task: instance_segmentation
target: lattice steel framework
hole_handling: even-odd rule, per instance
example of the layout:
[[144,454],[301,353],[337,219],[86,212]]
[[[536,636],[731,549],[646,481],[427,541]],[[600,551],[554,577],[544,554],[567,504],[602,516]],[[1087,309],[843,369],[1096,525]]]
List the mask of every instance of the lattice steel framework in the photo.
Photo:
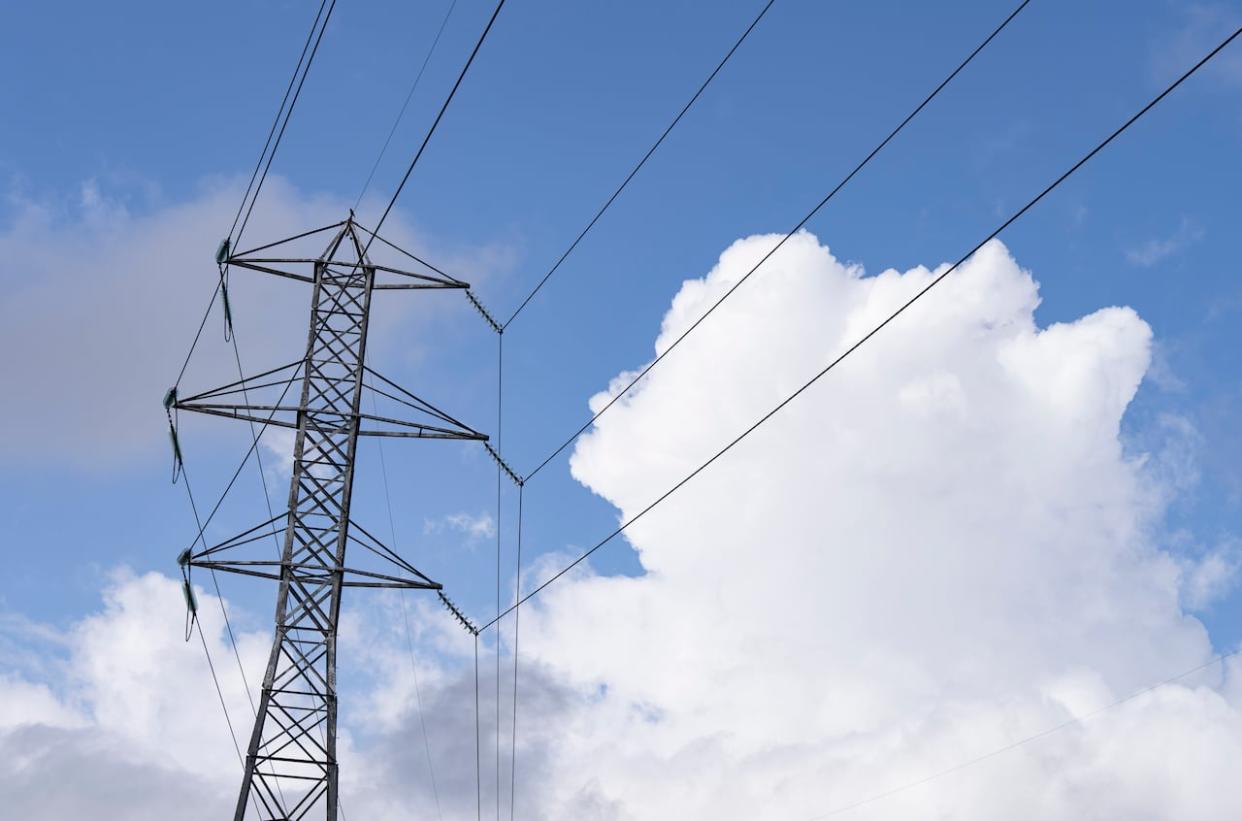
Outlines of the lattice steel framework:
[[[221,263],[305,281],[312,289],[308,343],[302,360],[174,402],[178,409],[296,429],[287,511],[226,541],[182,556],[183,565],[279,580],[274,638],[247,753],[235,818],[280,821],[313,817],[336,821],[339,807],[337,745],[337,627],[343,587],[441,588],[349,518],[359,436],[483,440],[487,438],[365,366],[372,293],[378,290],[469,287],[360,227],[352,215],[343,222],[235,255],[224,250]],[[268,539],[283,521],[284,535],[280,559],[232,558],[236,549]],[[395,565],[396,572],[374,572],[344,565],[350,542]],[[363,392],[371,390],[413,413],[405,419],[362,412]],[[420,263],[417,272],[372,262],[367,250],[375,241]],[[300,256],[289,249],[319,235],[331,237],[325,251],[316,258]],[[289,404],[287,394],[300,379],[300,399]],[[280,389],[277,399],[263,399]]]

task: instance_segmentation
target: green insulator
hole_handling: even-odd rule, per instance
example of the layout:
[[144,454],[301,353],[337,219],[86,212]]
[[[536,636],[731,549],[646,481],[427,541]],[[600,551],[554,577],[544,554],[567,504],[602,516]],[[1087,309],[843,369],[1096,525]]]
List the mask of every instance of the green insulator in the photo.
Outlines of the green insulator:
[[183,462],[181,450],[179,444],[179,439],[175,428],[170,425],[169,432],[175,462],[179,465]]
[[176,403],[177,399],[177,389],[176,386],[169,388],[164,397],[163,404],[166,410],[171,410]]
[[189,580],[184,580],[182,588],[187,608],[191,614],[197,614],[197,600]]
[[220,242],[216,254],[216,260],[217,264],[224,264],[229,258],[231,249],[230,240],[227,238]]

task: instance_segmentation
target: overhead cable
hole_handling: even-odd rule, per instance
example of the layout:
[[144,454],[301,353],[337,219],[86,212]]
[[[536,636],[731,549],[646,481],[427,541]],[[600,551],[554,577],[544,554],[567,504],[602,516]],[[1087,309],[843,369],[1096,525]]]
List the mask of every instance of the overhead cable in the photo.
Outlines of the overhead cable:
[[437,48],[448,22],[457,4],[457,0],[451,1],[428,50],[417,72],[401,107],[356,199],[354,209],[358,208],[369,187],[376,172],[413,98],[428,65]]
[[247,226],[263,185],[269,172],[277,150],[286,130],[322,40],[337,0],[331,0],[317,34],[298,83],[274,142],[267,158],[245,215],[235,237],[230,231],[230,244],[234,246],[238,245]]
[[234,239],[234,233],[254,187],[257,177],[270,148],[275,153],[272,143],[298,77],[301,72],[316,31],[320,29],[320,21],[328,0],[321,0],[310,30],[305,41],[297,63],[288,83],[279,107],[271,125],[259,158],[256,163],[231,227],[228,234],[231,243]]
[[506,0],[499,0],[493,12],[453,85],[405,172],[397,187],[371,233],[361,256],[365,258],[366,253],[388,217],[446,112],[494,24]]
[[882,140],[752,267],[652,361],[648,364],[568,438],[557,447],[537,466],[525,475],[527,480],[532,478],[579,437],[653,369],[747,280],[796,233],[800,230],[925,108],[986,46],[992,42],[1031,1],[1023,0],[1001,23]]
[[1240,27],[1184,73],[996,228],[970,250],[921,289],[808,380],[700,465],[596,544],[528,593],[482,628],[486,629],[548,587],[668,498],[765,423],[893,321],[961,266],[979,250],[1025,214],[1164,99],[1238,37],[1242,32]]
[[[416,699],[416,707],[424,743],[424,748],[436,809],[437,818],[442,818],[442,812],[425,718],[410,625],[404,596],[398,593],[398,599],[401,609],[406,642]],[[383,442],[383,437],[377,437],[376,442],[379,453],[385,501],[393,551],[399,551],[399,546],[394,517]],[[378,407],[373,388],[371,399],[373,413],[378,414]]]
[[756,27],[776,0],[768,0],[746,29],[648,150],[577,236],[501,326],[500,330],[506,329],[531,301],[595,225],[669,135]]
[[[266,157],[268,168],[283,135],[310,67],[310,63],[306,58],[313,39],[318,30],[319,38],[314,40],[314,51],[310,51],[312,60],[327,23],[327,17],[323,17],[327,0],[321,0],[318,10],[266,139],[222,249],[234,248],[240,239],[241,232],[234,236],[239,221],[248,201],[253,209],[252,189],[256,200],[259,192],[254,188],[257,177]],[[177,376],[174,387],[179,387],[216,301],[224,288],[223,273],[216,284],[199,326]],[[298,86],[292,104],[287,104],[296,81]],[[332,0],[332,6],[327,9],[329,18],[336,1]],[[277,128],[283,116],[284,122],[277,135]],[[267,172],[265,168],[263,174],[265,179]]]

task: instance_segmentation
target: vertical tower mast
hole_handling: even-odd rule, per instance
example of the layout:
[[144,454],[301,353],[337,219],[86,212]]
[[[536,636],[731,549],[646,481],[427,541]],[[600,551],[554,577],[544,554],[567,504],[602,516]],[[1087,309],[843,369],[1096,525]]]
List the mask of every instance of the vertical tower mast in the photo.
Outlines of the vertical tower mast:
[[[469,287],[432,269],[417,273],[371,262],[353,215],[341,223],[227,258],[227,264],[309,282],[312,290],[308,340],[302,361],[175,402],[176,408],[296,429],[287,512],[218,545],[182,557],[186,565],[279,580],[274,637],[247,755],[234,821],[257,817],[269,821],[309,818],[337,819],[339,805],[337,743],[337,630],[343,587],[441,588],[350,520],[358,438],[363,435],[483,440],[487,438],[366,367],[366,345],[372,294],[377,290]],[[265,538],[284,519],[284,542],[279,561],[225,559],[228,552]],[[344,561],[351,541],[397,567],[397,575],[349,568]],[[372,390],[403,405],[411,420],[362,413],[363,390]],[[317,258],[279,255],[273,250],[321,234],[331,236],[326,250]],[[283,399],[300,375],[300,397],[294,406]],[[285,393],[270,403],[256,397],[283,385]],[[374,240],[417,261],[412,255],[376,236]],[[221,404],[219,399],[243,395],[244,404]],[[386,386],[377,390],[366,378],[368,372]],[[290,374],[284,382],[275,379],[282,371]],[[394,282],[376,282],[380,274]]]

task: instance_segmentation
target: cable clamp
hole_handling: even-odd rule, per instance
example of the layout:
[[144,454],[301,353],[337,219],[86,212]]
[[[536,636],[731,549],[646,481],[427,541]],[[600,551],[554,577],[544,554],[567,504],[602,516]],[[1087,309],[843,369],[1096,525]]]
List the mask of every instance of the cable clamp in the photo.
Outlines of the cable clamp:
[[487,451],[498,465],[508,476],[516,486],[520,487],[524,486],[524,479],[517,474],[502,458],[498,452],[487,441],[483,441],[483,445]]
[[470,289],[466,289],[465,294],[467,298],[471,303],[484,318],[496,333],[503,334],[503,328],[499,323],[486,309]]
[[441,602],[464,628],[473,635],[478,636],[480,631],[451,601],[441,590],[437,590],[437,594]]

